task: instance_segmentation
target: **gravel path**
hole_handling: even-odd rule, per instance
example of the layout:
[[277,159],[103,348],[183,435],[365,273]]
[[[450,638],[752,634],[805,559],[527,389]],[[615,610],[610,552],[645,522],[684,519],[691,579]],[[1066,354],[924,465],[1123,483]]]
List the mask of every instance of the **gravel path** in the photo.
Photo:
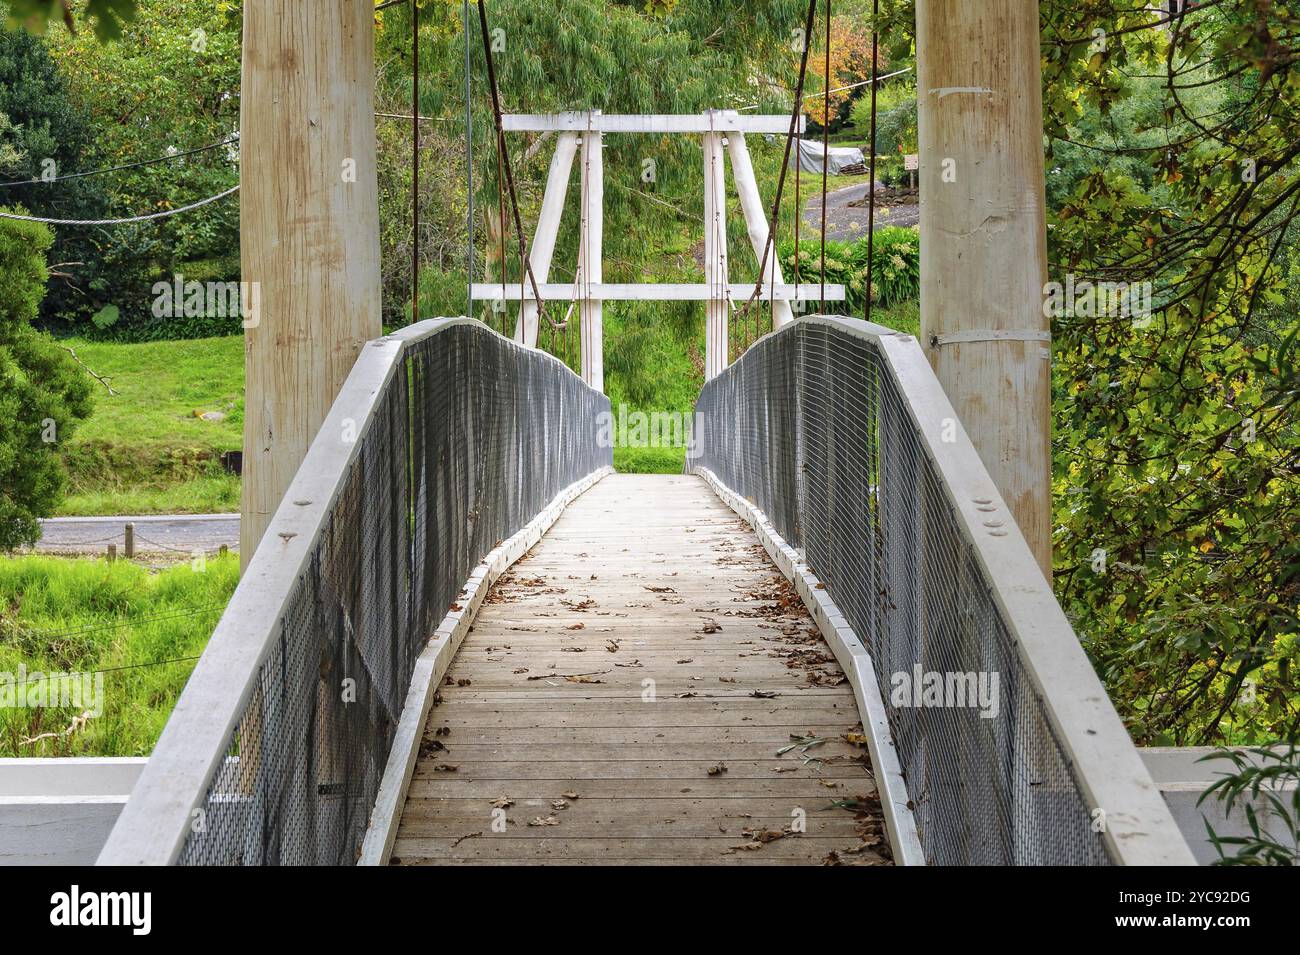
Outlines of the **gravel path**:
[[210,554],[226,544],[231,550],[239,549],[239,514],[218,514],[214,515],[168,515],[54,518],[40,521],[42,535],[34,549],[41,553],[81,555],[104,554],[109,543],[117,543],[121,555],[124,547],[125,524],[129,522],[135,525],[136,554],[174,555],[179,559],[187,558],[197,550]]
[[[827,194],[827,238],[840,240],[853,239],[866,233],[868,221],[868,210],[866,206],[851,206],[852,202],[865,199],[869,191],[869,183],[864,183],[843,188]],[[885,205],[877,201],[875,224],[877,229],[887,226],[915,226],[919,221],[919,205]],[[819,193],[807,200],[804,216],[804,225],[819,234],[821,224],[821,197]],[[878,182],[877,189],[883,188]]]

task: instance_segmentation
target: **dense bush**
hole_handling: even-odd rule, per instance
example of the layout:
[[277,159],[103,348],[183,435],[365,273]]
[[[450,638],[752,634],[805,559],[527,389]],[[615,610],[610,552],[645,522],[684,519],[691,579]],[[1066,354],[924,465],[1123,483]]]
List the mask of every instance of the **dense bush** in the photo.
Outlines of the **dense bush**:
[[63,490],[66,476],[56,448],[71,435],[76,422],[90,414],[90,382],[61,348],[33,328],[47,277],[44,255],[53,240],[49,230],[39,224],[0,220],[0,550],[32,542],[39,536],[37,518],[51,512]]
[[[910,228],[886,227],[875,230],[872,303],[886,308],[919,297],[920,268],[918,232]],[[858,315],[865,308],[868,260],[868,240],[863,237],[852,242],[828,240],[826,244],[826,282],[845,285],[847,310]],[[798,273],[801,282],[821,281],[821,239],[811,239],[800,242]],[[785,243],[781,251],[781,264],[786,281],[794,281],[795,263],[792,243]]]
[[[40,37],[21,29],[0,29],[0,183],[0,201],[20,203],[37,216],[94,220],[165,211],[223,191],[237,182],[236,150],[232,144],[160,162],[155,160],[227,139],[238,126],[240,19],[238,4],[195,4],[179,0],[154,0],[125,24],[113,19],[113,30],[126,29],[119,43],[102,43],[89,29],[73,33],[56,24]],[[238,281],[238,201],[226,200],[183,215],[118,226],[59,226],[50,252],[51,276],[40,314],[41,324],[55,331],[132,341],[238,332],[240,324],[199,317],[157,318],[152,312],[154,283],[180,273],[187,278]],[[213,262],[222,266],[221,274],[210,274]]]

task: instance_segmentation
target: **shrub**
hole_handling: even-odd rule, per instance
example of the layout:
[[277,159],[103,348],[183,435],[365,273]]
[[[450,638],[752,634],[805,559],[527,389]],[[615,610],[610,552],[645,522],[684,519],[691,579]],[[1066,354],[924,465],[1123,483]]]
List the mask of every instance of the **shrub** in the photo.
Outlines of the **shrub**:
[[[884,227],[874,232],[873,304],[888,307],[919,297],[919,236],[915,230],[899,227]],[[828,240],[826,244],[826,280],[828,284],[844,284],[846,292],[845,309],[854,314],[860,313],[865,307],[869,247],[865,236],[852,242]],[[798,269],[801,282],[821,281],[821,239],[811,239],[800,242]],[[781,262],[786,281],[794,281],[795,263],[792,243],[782,244]]]
[[71,435],[76,423],[90,413],[90,382],[64,350],[32,327],[44,294],[47,273],[44,257],[53,240],[49,229],[37,223],[0,220],[0,550],[32,542],[39,536],[38,517],[49,514],[60,500],[66,477],[56,448]]

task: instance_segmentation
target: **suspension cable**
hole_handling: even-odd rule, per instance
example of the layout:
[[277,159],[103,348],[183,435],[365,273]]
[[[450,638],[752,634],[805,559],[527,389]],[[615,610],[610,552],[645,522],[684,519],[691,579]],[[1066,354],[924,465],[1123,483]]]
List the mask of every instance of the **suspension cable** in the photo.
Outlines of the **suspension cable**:
[[420,242],[420,105],[419,5],[417,1],[411,5],[412,31],[412,151],[413,201],[412,218],[413,226],[412,249],[412,322],[418,321],[420,314],[419,288],[420,284],[420,263],[419,258]]
[[40,185],[71,180],[152,165],[184,158],[199,153],[230,145],[238,141],[239,135],[236,133],[226,139],[199,147],[153,158],[99,169],[68,174],[47,179],[40,178],[0,182],[0,188],[27,185]]
[[[810,40],[815,18],[817,0],[809,0],[799,74],[795,94],[790,125],[785,144],[783,160],[769,223],[768,233],[760,262],[754,290],[744,307],[746,311],[761,294],[761,284],[769,253],[775,254],[773,247],[774,235],[790,158],[791,147],[796,133],[803,100],[803,91],[810,46]],[[795,220],[796,236],[795,260],[796,286],[798,270],[798,250],[797,239],[800,210],[796,208]],[[796,164],[796,185],[798,182],[798,168]]]
[[870,130],[869,148],[870,152],[868,202],[868,230],[867,279],[865,320],[870,322],[872,311],[874,251],[874,227],[876,164],[877,108],[878,30],[879,0],[873,0],[872,39]]
[[823,159],[821,199],[820,286],[820,313],[825,314],[826,259],[825,261],[827,221],[827,190],[829,163],[829,141],[831,68],[832,14],[831,0],[826,0],[824,66]]
[[22,215],[5,212],[0,212],[0,218],[21,221],[28,221],[54,225],[77,226],[102,226],[128,224],[164,218],[193,210],[217,201],[235,193],[241,187],[237,184],[229,189],[217,194],[178,208],[147,214],[122,218],[94,220],[64,219]]
[[[499,154],[502,160],[521,252],[521,258],[525,263],[527,275],[531,283],[539,315],[546,315],[547,321],[551,320],[545,309],[540,290],[527,254],[527,240],[523,229],[521,216],[505,139],[499,93],[491,47],[485,0],[478,0],[478,9],[496,131]],[[522,303],[522,284],[521,280],[521,307]]]

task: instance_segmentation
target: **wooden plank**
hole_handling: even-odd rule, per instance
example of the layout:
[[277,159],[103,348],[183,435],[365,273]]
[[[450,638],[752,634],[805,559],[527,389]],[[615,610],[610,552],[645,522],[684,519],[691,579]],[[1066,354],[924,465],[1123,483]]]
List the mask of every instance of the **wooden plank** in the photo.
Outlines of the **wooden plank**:
[[[487,745],[534,746],[545,749],[554,746],[597,745],[637,746],[662,745],[665,735],[661,728],[628,726],[622,727],[514,727],[490,726],[477,722],[473,725],[456,726],[442,740],[455,753],[461,752],[461,747]],[[671,737],[673,746],[715,745],[719,743],[737,742],[749,745],[767,744],[774,750],[789,743],[791,735],[784,722],[777,726],[756,725],[712,727],[675,727]],[[849,729],[844,721],[802,725],[802,733],[838,739]]]
[[[839,667],[800,601],[767,558],[752,531],[692,476],[613,476],[590,490],[567,510],[538,545],[497,582],[463,644],[431,711],[393,852],[402,863],[603,862],[622,859],[725,864],[818,863],[830,852],[862,846],[861,821],[843,810],[821,813],[835,799],[874,798],[875,784],[865,764],[865,750],[842,738],[860,725],[849,685],[808,686],[810,672],[840,679]],[[809,832],[748,850],[746,826],[790,826],[795,809],[806,813]],[[809,732],[829,739],[803,757],[777,751]],[[493,801],[510,798],[505,832],[491,832]],[[529,827],[528,820],[553,814],[559,825]],[[579,795],[560,811],[550,807],[566,791]],[[645,679],[654,680],[653,698],[645,696]],[[867,829],[884,835],[875,816]]]
[[[650,811],[657,815],[685,816],[699,812],[705,814],[710,821],[788,818],[794,805],[789,797],[671,796],[656,799]],[[490,817],[496,799],[444,797],[410,800],[410,821],[435,819],[480,820]],[[619,797],[588,795],[580,795],[577,800],[567,800],[566,819],[601,819],[613,824],[627,825],[629,821],[618,816],[626,810]],[[832,807],[832,803],[849,797],[830,789],[822,789],[818,799],[806,799],[809,820],[854,820],[854,812]],[[539,810],[553,811],[554,792],[521,792],[513,794],[513,805],[507,808],[508,817]],[[853,795],[868,796],[873,790],[868,779],[865,785],[853,789]]]
[[600,858],[621,859],[631,858],[658,861],[691,861],[697,864],[712,864],[719,859],[740,855],[772,857],[796,860],[804,864],[819,864],[831,851],[843,851],[861,845],[857,838],[805,836],[782,838],[753,851],[744,851],[747,839],[739,833],[719,835],[715,838],[571,839],[555,836],[543,839],[493,838],[470,838],[455,844],[462,834],[446,838],[398,838],[393,854],[400,858],[435,857],[454,864],[462,860],[509,859],[531,862],[543,860],[586,863]]
[[[489,801],[480,801],[478,813],[461,817],[435,813],[423,818],[412,818],[402,826],[397,839],[445,839],[449,828],[460,829],[462,834],[481,833],[482,838],[498,841],[510,840],[603,839],[626,840],[675,839],[736,841],[746,829],[780,830],[802,814],[806,837],[846,839],[856,836],[857,824],[852,814],[841,811],[834,814],[815,813],[802,806],[785,806],[783,810],[761,816],[702,814],[696,805],[678,809],[667,801],[655,805],[643,818],[629,817],[618,804],[605,801],[611,808],[601,813],[579,810],[576,802],[564,810],[554,811],[548,801],[538,800],[535,806],[516,806],[505,813],[505,832],[492,830],[493,816]],[[529,826],[530,820],[553,815],[559,823],[554,826]]]
[[[545,764],[597,760],[603,763],[630,762],[640,764],[666,762],[715,763],[721,758],[773,764],[762,768],[768,772],[803,770],[802,758],[850,760],[861,755],[861,750],[835,737],[800,754],[793,750],[780,757],[778,751],[792,744],[791,735],[802,736],[801,731],[777,740],[752,742],[747,738],[711,738],[687,743],[662,732],[659,738],[634,743],[625,740],[577,741],[552,737],[542,742],[514,743],[506,739],[473,743],[463,739],[446,743],[447,751],[431,762],[435,768],[440,764],[456,765],[459,771],[472,763],[492,762]],[[684,771],[669,767],[674,772]]]
[[870,781],[860,774],[857,778],[835,779],[802,777],[785,774],[759,778],[740,777],[718,781],[717,785],[705,786],[697,779],[581,779],[560,778],[541,780],[474,779],[458,774],[437,774],[437,778],[419,778],[412,780],[407,801],[428,798],[462,798],[497,799],[506,796],[516,798],[522,793],[536,793],[549,799],[559,796],[566,791],[577,791],[581,798],[601,796],[624,801],[630,813],[638,811],[637,804],[650,800],[699,795],[722,799],[792,798],[806,800],[812,805],[822,805],[814,801],[826,798],[846,798],[872,792]]

